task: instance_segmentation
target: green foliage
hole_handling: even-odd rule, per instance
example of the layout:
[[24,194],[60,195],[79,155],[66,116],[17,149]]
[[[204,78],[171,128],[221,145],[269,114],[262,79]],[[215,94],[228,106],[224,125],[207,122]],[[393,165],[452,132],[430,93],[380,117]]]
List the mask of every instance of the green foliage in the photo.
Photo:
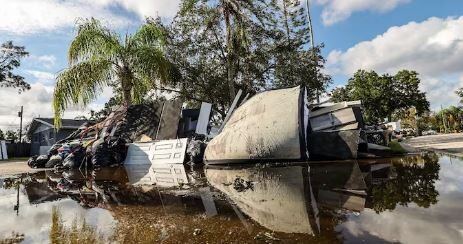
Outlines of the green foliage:
[[395,141],[391,141],[388,146],[393,152],[395,154],[404,154],[408,152],[401,146],[399,142]]
[[76,36],[71,43],[69,50],[69,68],[60,73],[57,78],[57,83],[54,91],[53,102],[55,114],[55,123],[59,128],[61,115],[67,107],[76,104],[86,105],[95,100],[105,86],[112,86],[122,94],[123,102],[127,106],[133,103],[140,103],[149,90],[158,88],[178,78],[178,73],[165,56],[164,52],[167,41],[167,33],[158,20],[149,19],[132,35],[126,35],[124,38],[104,26],[94,18],[82,20],[78,23]]
[[309,93],[312,99],[316,98],[315,90],[324,91],[331,80],[331,77],[320,72],[324,65],[325,61],[320,52],[324,45],[316,46],[312,49],[304,49],[309,43],[309,38],[310,29],[308,19],[303,7],[300,1],[285,0],[281,1],[272,0],[269,5],[274,9],[272,14],[273,18],[277,20],[274,26],[275,29],[273,34],[275,49],[274,54],[275,58],[275,67],[273,85],[276,88],[283,88],[303,85],[309,88]]
[[122,103],[122,98],[123,97],[115,95],[117,96],[111,97],[109,101],[105,103],[104,107],[102,110],[98,111],[91,110],[90,112],[90,116],[89,120],[95,121],[98,122],[102,121],[107,117],[110,115],[113,110],[113,107],[116,107],[121,105]]
[[5,134],[5,139],[14,141],[14,142],[18,140],[19,139],[18,137],[18,133],[12,130],[7,130]]
[[[332,78],[317,71],[323,68],[324,60],[320,53],[321,45],[314,50],[318,56],[317,62],[313,62],[312,51],[306,48],[308,41],[307,20],[303,13],[303,9],[299,1],[285,1],[287,7],[285,12],[280,2],[267,0],[251,1],[233,1],[183,1],[181,9],[169,27],[169,36],[173,39],[168,49],[170,59],[176,64],[182,75],[182,79],[177,87],[180,96],[195,105],[196,100],[211,102],[219,116],[224,117],[230,103],[233,98],[231,90],[241,89],[246,93],[254,94],[265,89],[291,87],[299,85],[308,85],[311,92],[318,88],[322,92]],[[228,26],[227,15],[230,21]]]
[[406,157],[393,162],[393,168],[395,171],[396,176],[394,179],[388,180],[378,185],[374,185],[370,190],[373,203],[373,209],[378,213],[388,210],[394,210],[397,205],[406,206],[410,203],[414,203],[420,207],[427,208],[438,202],[437,198],[439,194],[435,187],[435,183],[439,178],[439,174],[440,166],[438,162],[438,156],[434,153],[421,156]]
[[5,136],[2,130],[0,128],[0,140],[4,140],[5,138]]
[[337,102],[348,101],[352,99],[350,96],[349,90],[345,87],[338,87],[332,90],[330,95],[331,99],[333,102]]
[[432,129],[443,132],[454,132],[463,130],[463,107],[450,106],[450,107],[442,109],[439,111],[433,114],[433,118],[430,124]]
[[12,41],[7,41],[0,46],[0,87],[10,87],[17,88],[19,92],[21,92],[30,89],[30,85],[26,82],[22,76],[13,73],[13,70],[19,67],[21,63],[21,58],[28,56],[29,53],[21,46],[15,46]]
[[364,115],[367,122],[372,123],[380,122],[386,117],[391,119],[394,112],[404,109],[415,107],[418,115],[420,115],[429,110],[429,102],[427,101],[425,93],[420,91],[419,86],[420,80],[417,72],[413,71],[403,70],[392,76],[388,74],[379,75],[373,71],[358,70],[353,77],[349,79],[345,88],[334,89],[332,99],[335,103],[344,100],[361,100],[364,111]]

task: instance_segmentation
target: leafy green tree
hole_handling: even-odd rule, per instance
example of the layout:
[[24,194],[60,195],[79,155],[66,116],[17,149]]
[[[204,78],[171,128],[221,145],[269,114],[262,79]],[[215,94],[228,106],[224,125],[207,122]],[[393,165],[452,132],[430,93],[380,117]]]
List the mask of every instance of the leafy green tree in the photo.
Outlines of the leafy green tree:
[[28,56],[29,53],[21,46],[15,46],[12,41],[7,41],[0,46],[0,87],[10,87],[17,88],[21,92],[30,89],[30,85],[26,82],[22,76],[13,73],[14,69],[19,67],[21,63],[21,58]]
[[72,40],[69,50],[69,67],[58,75],[53,97],[53,102],[55,114],[55,125],[60,125],[60,118],[67,107],[76,104],[86,105],[94,100],[105,86],[113,86],[121,90],[124,105],[128,106],[133,103],[140,103],[148,91],[169,83],[177,78],[174,67],[165,56],[165,47],[168,41],[165,29],[160,25],[159,20],[148,19],[133,35],[126,35],[122,37],[104,26],[98,21],[92,18],[80,22],[77,27],[77,36]]
[[331,91],[330,98],[332,101],[337,102],[348,101],[352,99],[350,96],[349,90],[345,87],[337,87]]
[[265,8],[264,0],[220,0],[216,1],[208,0],[204,1],[196,0],[184,0],[182,7],[182,14],[188,14],[188,12],[195,12],[194,8],[199,6],[203,7],[207,5],[210,13],[207,17],[205,24],[209,27],[213,25],[219,24],[224,26],[225,42],[223,46],[223,55],[226,61],[227,80],[229,96],[229,103],[231,103],[235,96],[235,94],[238,72],[237,66],[238,66],[241,53],[247,49],[250,45],[249,31],[251,26],[255,24],[256,20],[262,23],[264,22]]
[[312,96],[311,98],[315,98],[316,94],[315,90],[323,92],[331,81],[331,77],[319,71],[324,67],[325,59],[321,56],[320,51],[323,45],[317,46],[313,45],[313,48],[307,49],[309,42],[310,24],[304,9],[300,1],[286,0],[272,0],[270,3],[271,8],[274,9],[272,16],[276,19],[275,28],[273,35],[275,39],[275,68],[273,84],[275,88],[280,88],[293,87],[299,85],[303,85],[309,88],[309,91]]
[[[264,88],[267,84],[268,78],[275,65],[271,62],[272,58],[271,33],[265,27],[271,26],[265,21],[269,21],[267,9],[258,6],[260,0],[253,4],[239,7],[242,16],[239,20],[239,27],[234,22],[233,28],[238,28],[242,33],[238,36],[234,36],[233,46],[229,44],[229,31],[226,27],[226,19],[221,9],[207,1],[198,1],[189,6],[189,1],[183,1],[181,9],[188,9],[188,11],[180,11],[169,28],[169,34],[172,39],[172,43],[169,47],[169,56],[180,70],[182,78],[177,88],[181,97],[193,103],[197,100],[211,102],[215,111],[223,118],[234,96],[229,88],[240,89],[247,93],[254,93]],[[254,16],[248,8],[252,8],[253,13],[259,14],[259,17],[249,17]],[[238,33],[238,30],[233,29],[233,33]],[[229,66],[232,59],[233,67]],[[235,74],[230,80],[231,73]]]
[[463,130],[463,108],[461,107],[452,106],[442,109],[434,114],[434,121],[433,119],[434,124],[432,124],[433,129],[438,130],[442,132],[457,132]]
[[[315,65],[321,70],[324,60],[320,53],[321,46],[316,48],[315,52],[319,55],[318,63],[313,62],[312,50],[307,50],[306,46],[308,33],[303,34],[307,29],[307,20],[301,14],[303,10],[298,2],[286,1],[287,9],[288,29],[284,23],[284,8],[274,0],[254,1],[253,6],[240,7],[242,17],[240,21],[240,30],[245,32],[233,46],[233,59],[234,87],[252,95],[260,91],[275,88],[281,88],[299,85],[307,85],[312,92],[318,87],[325,87],[331,78],[316,71]],[[196,1],[193,5],[181,6],[189,11],[180,11],[169,28],[169,35],[172,41],[168,48],[169,58],[174,62],[181,72],[182,78],[176,89],[178,95],[193,104],[197,101],[205,101],[213,104],[213,109],[223,118],[233,98],[229,91],[230,86],[228,76],[229,52],[227,42],[228,38],[224,15],[209,1]],[[187,5],[190,1],[183,1],[183,5]],[[317,79],[315,75],[324,75]]]
[[7,130],[5,134],[5,139],[10,140],[12,140],[14,142],[18,140],[18,133],[12,130]]
[[5,138],[5,136],[2,130],[0,128],[0,140],[4,140]]
[[332,101],[337,102],[344,100],[361,100],[366,121],[372,123],[379,122],[386,118],[392,121],[392,115],[399,110],[405,110],[415,106],[418,116],[428,111],[430,105],[426,98],[426,94],[420,91],[419,86],[420,80],[417,72],[405,70],[399,71],[396,75],[392,76],[388,74],[380,75],[373,71],[358,70],[353,77],[349,79],[345,88],[340,88],[333,90]]

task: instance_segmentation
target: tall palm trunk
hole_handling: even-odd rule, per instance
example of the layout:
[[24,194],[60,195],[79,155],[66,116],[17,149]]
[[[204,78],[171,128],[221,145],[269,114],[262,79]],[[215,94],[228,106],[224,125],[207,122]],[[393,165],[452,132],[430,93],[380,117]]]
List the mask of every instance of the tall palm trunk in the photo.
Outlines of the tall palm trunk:
[[132,96],[131,91],[133,87],[133,84],[131,75],[127,67],[124,67],[123,70],[120,75],[122,92],[123,94],[123,103],[126,108],[128,108],[132,103]]

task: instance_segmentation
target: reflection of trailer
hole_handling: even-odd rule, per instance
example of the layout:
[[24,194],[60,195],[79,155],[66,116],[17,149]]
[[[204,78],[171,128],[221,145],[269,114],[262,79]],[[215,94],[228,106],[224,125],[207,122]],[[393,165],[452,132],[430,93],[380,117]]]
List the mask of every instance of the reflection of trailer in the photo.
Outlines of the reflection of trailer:
[[6,144],[4,140],[1,140],[0,143],[0,160],[7,160],[8,158],[7,149]]

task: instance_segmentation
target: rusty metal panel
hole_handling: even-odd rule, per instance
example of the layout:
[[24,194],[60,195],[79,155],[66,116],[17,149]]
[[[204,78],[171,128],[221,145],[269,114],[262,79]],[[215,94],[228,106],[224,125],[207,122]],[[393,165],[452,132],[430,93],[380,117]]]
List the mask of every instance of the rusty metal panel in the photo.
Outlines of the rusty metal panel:
[[258,94],[251,98],[241,106],[236,109],[221,133],[209,142],[205,152],[205,161],[211,161],[237,160],[258,159],[293,159],[297,160],[302,158],[301,152],[300,131],[300,115],[301,106],[304,106],[299,99],[301,91],[300,87],[269,91]]

